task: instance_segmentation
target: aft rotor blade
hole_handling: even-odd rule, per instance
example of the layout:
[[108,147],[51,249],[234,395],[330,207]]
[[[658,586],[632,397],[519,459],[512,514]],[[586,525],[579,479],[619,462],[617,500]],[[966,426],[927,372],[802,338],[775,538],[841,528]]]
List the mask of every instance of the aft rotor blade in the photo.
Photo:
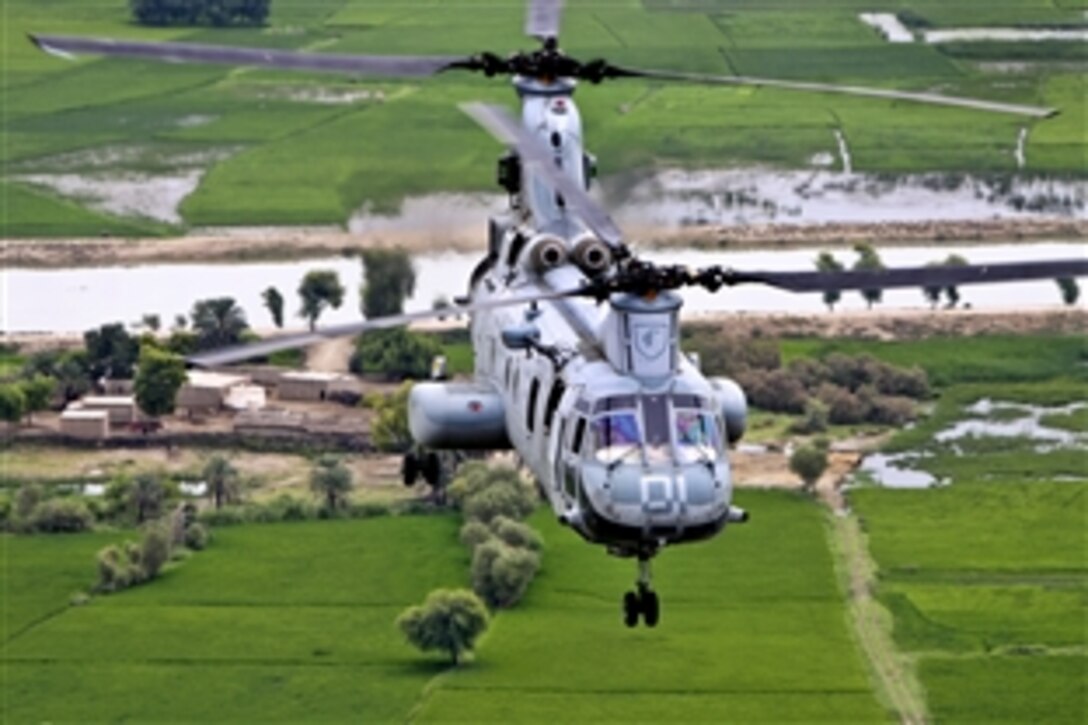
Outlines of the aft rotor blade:
[[306,53],[306,52],[182,43],[134,41],[100,38],[44,35],[30,35],[30,40],[45,52],[64,57],[89,54],[133,58],[166,62],[216,64],[380,76],[427,76],[471,62],[471,58],[455,56],[394,56]]
[[502,107],[475,102],[461,105],[462,110],[493,135],[499,141],[516,148],[524,166],[531,166],[534,172],[540,174],[563,199],[565,205],[603,241],[613,247],[621,246],[623,235],[611,217],[595,202],[591,199],[583,188],[555,165],[552,151],[538,138],[529,132]]
[[293,334],[253,343],[222,348],[192,355],[185,358],[188,364],[199,367],[215,367],[267,356],[272,353],[303,348],[333,338],[359,335],[371,331],[404,326],[418,321],[472,314],[489,310],[577,296],[586,294],[587,287],[575,288],[493,299],[475,303],[387,316],[358,322],[324,327],[313,331]]
[[625,68],[617,66],[609,66],[601,72],[602,77],[638,77],[721,85],[736,85],[778,88],[823,93],[828,93],[909,101],[927,104],[951,106],[991,112],[1015,114],[1039,118],[1048,118],[1056,115],[1060,112],[1054,108],[948,96],[935,93],[902,91],[890,89],[773,79],[745,76],[727,76],[659,70]]
[[721,270],[720,283],[726,285],[749,283],[759,283],[795,292],[812,292],[949,286],[1088,276],[1088,258],[1073,259],[949,266],[932,266],[832,272],[814,271],[792,272],[746,272],[731,270]]
[[563,4],[563,0],[530,0],[527,6],[526,12],[525,35],[543,40],[558,37]]

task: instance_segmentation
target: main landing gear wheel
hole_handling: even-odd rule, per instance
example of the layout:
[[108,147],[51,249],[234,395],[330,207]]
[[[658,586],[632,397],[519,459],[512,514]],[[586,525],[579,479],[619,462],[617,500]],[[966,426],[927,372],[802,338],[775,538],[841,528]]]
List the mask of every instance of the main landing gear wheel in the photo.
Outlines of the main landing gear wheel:
[[637,585],[637,591],[629,591],[624,594],[623,601],[624,622],[627,627],[636,627],[640,616],[646,626],[652,628],[658,624],[660,616],[660,604],[657,594],[650,588],[650,576],[649,559],[639,558],[640,576]]

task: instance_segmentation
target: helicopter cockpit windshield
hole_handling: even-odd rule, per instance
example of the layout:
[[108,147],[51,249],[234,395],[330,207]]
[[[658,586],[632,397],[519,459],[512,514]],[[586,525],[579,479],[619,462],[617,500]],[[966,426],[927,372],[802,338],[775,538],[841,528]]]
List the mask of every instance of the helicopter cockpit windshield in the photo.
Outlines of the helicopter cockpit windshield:
[[594,407],[595,415],[592,424],[592,444],[587,452],[589,456],[599,462],[612,465],[627,461],[652,465],[675,462],[681,464],[715,461],[723,454],[723,444],[718,421],[703,399],[693,395],[644,394],[611,396],[597,401]]

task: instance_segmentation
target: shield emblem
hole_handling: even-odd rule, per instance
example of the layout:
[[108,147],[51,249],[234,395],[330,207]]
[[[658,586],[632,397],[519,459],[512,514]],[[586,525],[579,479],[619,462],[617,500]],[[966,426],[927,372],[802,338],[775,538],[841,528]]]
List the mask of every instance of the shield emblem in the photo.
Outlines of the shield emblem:
[[648,360],[656,360],[664,354],[668,346],[668,324],[659,322],[639,322],[632,326],[635,349],[639,355]]

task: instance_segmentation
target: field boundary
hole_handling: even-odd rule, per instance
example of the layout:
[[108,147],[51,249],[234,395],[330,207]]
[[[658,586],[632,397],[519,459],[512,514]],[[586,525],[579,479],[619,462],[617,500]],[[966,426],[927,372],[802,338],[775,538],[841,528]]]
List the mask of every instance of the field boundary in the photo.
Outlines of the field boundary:
[[835,564],[845,589],[849,627],[860,647],[866,667],[873,679],[878,698],[890,707],[900,722],[921,725],[930,721],[924,689],[917,676],[915,660],[898,651],[891,634],[892,616],[873,595],[876,565],[870,556],[866,537],[857,518],[847,510],[831,512],[829,537]]

